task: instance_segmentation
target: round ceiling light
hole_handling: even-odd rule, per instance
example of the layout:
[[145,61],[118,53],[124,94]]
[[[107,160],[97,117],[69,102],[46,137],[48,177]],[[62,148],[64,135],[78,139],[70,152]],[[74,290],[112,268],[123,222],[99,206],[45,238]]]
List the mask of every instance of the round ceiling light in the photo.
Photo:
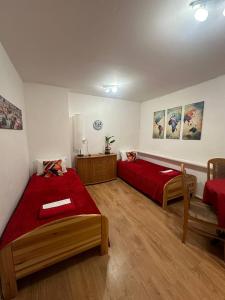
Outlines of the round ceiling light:
[[195,13],[195,19],[200,22],[203,22],[207,20],[208,16],[208,10],[206,8],[202,7],[201,7],[197,9]]
[[[191,2],[190,5],[195,11],[195,19],[200,22],[203,22],[207,20],[208,16],[207,4],[210,2],[210,4],[213,4],[213,1],[209,0],[195,0]],[[223,15],[225,18],[225,7],[223,11]],[[216,1],[214,1],[214,2],[216,6]]]
[[208,11],[206,6],[209,0],[195,0],[190,3],[190,6],[195,10],[195,14],[194,15],[196,20],[200,22],[203,22],[207,20],[208,16]]

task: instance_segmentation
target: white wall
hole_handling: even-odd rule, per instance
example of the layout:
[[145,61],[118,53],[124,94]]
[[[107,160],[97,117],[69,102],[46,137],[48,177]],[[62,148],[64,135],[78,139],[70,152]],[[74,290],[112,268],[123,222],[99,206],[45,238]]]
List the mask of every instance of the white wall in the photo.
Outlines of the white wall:
[[0,42],[0,95],[2,96],[22,110],[24,130],[16,130],[0,129],[0,197],[0,234],[1,234],[10,216],[22,194],[27,183],[29,175],[29,163],[26,130],[26,126],[24,102],[23,85],[22,81],[11,62]]
[[28,133],[28,140],[30,156],[30,167],[32,172],[35,160],[39,158],[54,158],[60,156],[66,156],[68,159],[68,166],[71,166],[70,157],[70,130],[69,123],[68,100],[68,93],[66,89],[57,87],[39,84],[27,83],[24,85],[25,89],[25,99],[27,115]]
[[[141,116],[139,142],[139,149],[150,152],[170,157],[178,158],[195,162],[206,165],[208,159],[215,157],[225,157],[225,135],[224,131],[225,125],[225,75],[209,81],[190,87],[165,96],[144,102],[141,106]],[[156,111],[196,102],[205,100],[205,105],[202,134],[202,139],[199,141],[170,140],[164,139],[162,140],[152,139],[153,113]],[[189,172],[198,176],[198,189],[197,193],[201,196],[206,178],[206,171],[201,168],[194,168],[189,165]],[[165,160],[160,163],[173,163],[169,160]]]
[[[115,136],[116,142],[112,146],[112,151],[115,152],[122,150],[137,148],[138,144],[138,140],[140,116],[140,103],[123,100],[106,98],[74,93],[69,93],[69,112],[70,116],[80,113],[84,118],[84,137],[88,140],[89,152],[94,153],[104,152],[104,139],[106,135],[111,135]],[[98,119],[103,121],[103,128],[99,131],[93,129],[93,122]],[[87,150],[85,145],[83,151]]]
[[[25,96],[27,109],[28,123],[28,131],[30,155],[30,161],[31,167],[35,158],[48,158],[63,155],[73,159],[73,146],[71,116],[75,114],[81,114],[84,118],[85,127],[84,136],[88,141],[90,153],[98,153],[104,151],[104,139],[105,135],[114,135],[116,139],[116,143],[112,147],[112,151],[117,152],[118,150],[138,148],[145,151],[192,162],[206,165],[208,159],[214,157],[225,157],[225,147],[224,136],[225,120],[224,116],[225,106],[225,76],[221,76],[213,80],[152,100],[147,101],[141,104],[124,100],[106,98],[74,93],[70,93],[65,89],[51,86],[36,84],[25,84]],[[157,140],[152,138],[152,134],[153,112],[204,100],[205,104],[202,137],[201,141],[166,140]],[[198,189],[197,194],[201,197],[206,177],[206,169],[202,168],[197,168],[187,164],[188,172],[198,176]],[[100,132],[93,129],[93,121],[97,119],[103,120],[103,128]],[[178,164],[174,164],[172,160],[164,160],[160,159],[155,161],[169,166],[178,168]],[[87,146],[83,146],[84,153]],[[146,156],[146,159],[153,159]]]

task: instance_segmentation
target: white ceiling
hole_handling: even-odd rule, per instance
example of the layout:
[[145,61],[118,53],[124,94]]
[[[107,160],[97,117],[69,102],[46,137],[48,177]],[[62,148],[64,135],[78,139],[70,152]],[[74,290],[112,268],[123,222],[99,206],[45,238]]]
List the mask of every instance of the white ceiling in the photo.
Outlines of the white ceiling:
[[130,100],[142,101],[166,94],[191,85],[216,77],[225,73],[225,18],[222,14],[222,8],[225,4],[223,0],[218,0],[218,8],[211,13],[207,22],[201,23],[196,22],[193,17],[193,11],[188,6],[190,1],[179,0],[58,0],[0,0],[0,40],[8,53],[11,59],[24,81],[44,83],[68,88],[72,91],[93,95],[106,96],[101,86],[116,83],[122,85],[117,97]]

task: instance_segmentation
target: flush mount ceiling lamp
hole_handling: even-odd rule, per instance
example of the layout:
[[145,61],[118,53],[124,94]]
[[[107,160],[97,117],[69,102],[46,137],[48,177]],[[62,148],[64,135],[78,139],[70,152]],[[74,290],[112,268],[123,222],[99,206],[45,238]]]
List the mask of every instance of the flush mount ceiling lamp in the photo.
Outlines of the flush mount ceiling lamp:
[[[209,13],[207,7],[209,3],[212,7],[217,5],[215,4],[219,4],[222,0],[195,0],[190,3],[190,5],[195,11],[195,19],[200,22],[203,22],[207,20]],[[225,9],[224,7],[223,14],[225,17]]]
[[203,22],[207,20],[208,16],[207,4],[209,0],[197,0],[192,2],[191,1],[190,5],[195,11],[195,15],[194,15],[196,20],[200,22]]
[[118,92],[119,86],[120,85],[103,85],[104,92],[105,91],[108,95],[109,93],[116,94]]

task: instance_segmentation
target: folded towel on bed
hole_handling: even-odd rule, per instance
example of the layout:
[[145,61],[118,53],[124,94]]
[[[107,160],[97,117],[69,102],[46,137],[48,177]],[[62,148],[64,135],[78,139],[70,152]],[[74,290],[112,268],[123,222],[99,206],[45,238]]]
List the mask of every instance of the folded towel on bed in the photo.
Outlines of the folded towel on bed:
[[72,211],[75,209],[75,205],[74,204],[70,199],[63,199],[65,200],[61,200],[45,204],[40,208],[39,215],[39,219],[48,218],[67,212]]
[[43,205],[42,206],[43,209],[47,209],[60,206],[66,205],[71,203],[71,201],[68,197],[67,199],[57,201],[48,203]]
[[163,174],[165,175],[174,176],[181,174],[179,172],[179,171],[174,170],[170,169],[162,171],[159,172]]
[[163,173],[169,173],[174,171],[175,170],[170,169],[161,171],[159,172]]

